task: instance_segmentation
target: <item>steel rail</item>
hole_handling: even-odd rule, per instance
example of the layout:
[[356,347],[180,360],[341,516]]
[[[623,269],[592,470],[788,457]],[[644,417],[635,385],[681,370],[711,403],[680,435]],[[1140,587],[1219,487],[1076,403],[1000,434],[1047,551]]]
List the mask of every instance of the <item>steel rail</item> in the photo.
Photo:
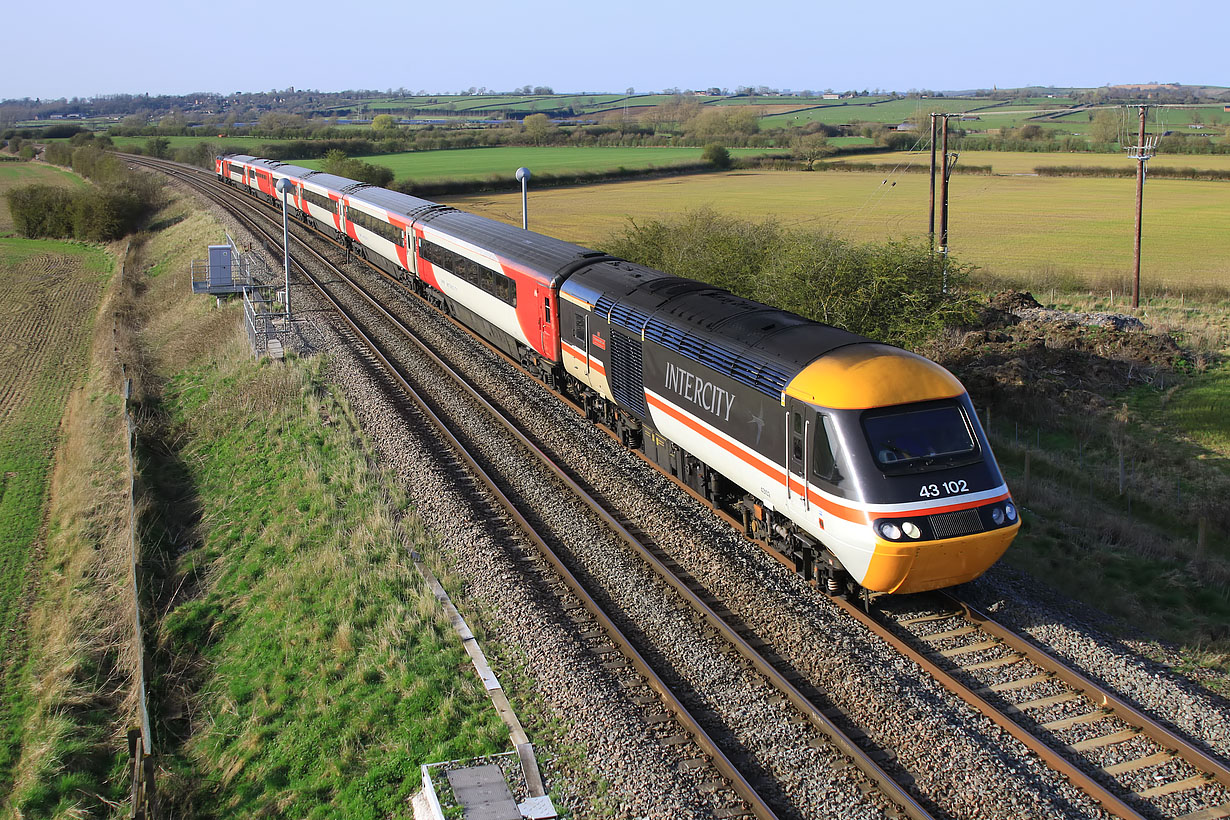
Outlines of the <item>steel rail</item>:
[[942,591],[936,594],[957,608],[966,620],[1000,641],[1034,665],[1050,673],[1074,690],[1082,694],[1100,708],[1107,711],[1189,764],[1198,771],[1225,787],[1230,788],[1230,767],[1131,705],[1104,686],[1094,681],[1041,647],[992,618],[951,592]]
[[[754,815],[761,820],[777,820],[776,814],[659,675],[655,671],[525,517],[516,504],[503,492],[494,479],[473,457],[468,450],[411,385],[399,368],[390,360],[382,346],[362,329],[347,309],[297,260],[292,257],[292,263],[334,309],[352,333],[434,426],[535,547],[652,689],[662,698],[664,704],[702,752],[710,757],[710,765],[729,782]],[[387,319],[412,338],[420,349],[456,378],[462,379],[398,320],[324,256],[295,238],[307,252],[336,272]],[[196,184],[195,188],[235,214],[260,235],[273,238],[256,224]],[[477,399],[512,431],[508,421],[475,391],[471,397]],[[519,441],[545,460],[545,455],[518,433]],[[138,163],[164,170],[148,162]]]

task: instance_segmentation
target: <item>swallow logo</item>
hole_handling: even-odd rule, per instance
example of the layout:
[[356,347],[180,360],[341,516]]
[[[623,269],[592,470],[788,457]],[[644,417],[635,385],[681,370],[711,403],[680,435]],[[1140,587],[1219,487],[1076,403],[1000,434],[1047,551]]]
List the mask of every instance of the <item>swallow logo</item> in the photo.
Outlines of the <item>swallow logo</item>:
[[756,443],[757,447],[759,445],[763,431],[764,426],[763,409],[761,409],[759,415],[754,415],[750,417],[749,422],[757,426]]

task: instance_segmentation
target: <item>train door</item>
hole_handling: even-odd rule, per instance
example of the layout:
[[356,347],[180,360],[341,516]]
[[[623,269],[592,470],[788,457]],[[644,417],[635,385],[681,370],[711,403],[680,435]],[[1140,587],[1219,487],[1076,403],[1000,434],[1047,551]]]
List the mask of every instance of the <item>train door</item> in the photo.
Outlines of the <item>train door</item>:
[[540,318],[541,340],[542,349],[549,359],[555,360],[556,356],[555,345],[556,329],[553,321],[551,305],[551,292],[548,288],[541,296]]
[[786,432],[785,456],[786,474],[786,491],[789,508],[799,517],[810,512],[813,505],[807,491],[809,472],[809,458],[811,454],[811,441],[813,433],[814,413],[809,406],[788,396],[785,410]]

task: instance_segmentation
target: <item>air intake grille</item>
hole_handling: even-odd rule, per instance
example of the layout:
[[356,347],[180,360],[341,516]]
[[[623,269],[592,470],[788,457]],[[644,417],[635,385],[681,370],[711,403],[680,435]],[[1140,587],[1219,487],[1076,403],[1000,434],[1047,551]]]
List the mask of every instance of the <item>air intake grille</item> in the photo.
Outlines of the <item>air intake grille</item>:
[[949,538],[972,534],[984,530],[977,509],[968,509],[959,511],[930,516],[929,521],[932,527],[936,538]]
[[683,329],[669,324],[657,317],[649,319],[645,328],[644,337],[753,388],[775,399],[779,398],[790,378],[786,372],[768,363],[755,361],[717,344],[699,339]]
[[642,345],[639,339],[631,339],[617,331],[611,330],[610,369],[610,383],[613,396],[622,405],[636,412],[643,418],[647,417],[643,380]]

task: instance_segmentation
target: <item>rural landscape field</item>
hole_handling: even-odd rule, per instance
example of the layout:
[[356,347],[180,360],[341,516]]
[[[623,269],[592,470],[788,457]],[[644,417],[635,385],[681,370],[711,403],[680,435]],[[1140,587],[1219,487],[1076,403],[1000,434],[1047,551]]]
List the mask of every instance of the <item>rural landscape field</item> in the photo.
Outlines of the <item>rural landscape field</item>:
[[[535,191],[529,200],[533,229],[592,247],[602,247],[604,240],[629,222],[660,219],[689,208],[706,207],[752,219],[774,218],[788,225],[810,227],[856,241],[926,237],[928,184],[927,175],[749,170],[674,179],[610,183],[599,188],[570,188]],[[1121,290],[1131,270],[1135,182],[1130,179],[1077,179],[1006,176],[954,175],[951,185],[950,245],[953,255],[980,267],[989,285],[1038,283],[1046,288]],[[1160,179],[1149,182],[1141,275],[1150,289],[1171,290],[1218,288],[1230,283],[1230,258],[1213,249],[1230,228],[1230,211],[1225,206],[1227,183]],[[448,197],[448,204],[513,224],[520,223],[520,196],[513,194]]]
[[[986,642],[930,593],[941,587],[1217,759],[1230,757],[1230,85],[1168,83],[890,90],[749,86],[638,90],[622,78],[591,94],[531,85],[505,90],[266,91],[0,100],[0,818],[326,817],[467,820],[489,798],[520,817],[714,820],[753,814],[751,789],[780,817],[902,817],[900,805],[856,759],[863,746],[935,818],[1098,817],[1113,802],[1080,784],[1083,771],[1151,820],[1230,817],[1219,775],[1188,777],[1186,752],[1145,748],[1146,732],[1039,664],[997,636]],[[259,274],[245,295],[272,319],[261,326],[230,293],[193,294],[188,276],[211,245],[230,242]],[[350,277],[506,416],[496,424],[401,334],[343,292]],[[946,255],[928,226],[932,124],[950,146]],[[310,244],[323,254],[292,274],[293,318],[282,286],[282,209],[268,187],[279,174],[304,185],[286,204],[294,257]],[[834,742],[774,674],[809,689],[856,741]],[[1132,304],[1139,134],[1145,128],[1139,307]],[[774,468],[740,484],[713,465],[745,451]],[[959,419],[955,442],[916,444],[944,411]],[[574,507],[568,480],[600,494],[604,513]],[[447,437],[394,384],[420,391],[448,429]],[[880,637],[873,619],[892,622],[920,662]],[[310,209],[346,198],[344,231]],[[782,351],[776,335],[811,321],[857,335],[810,327]],[[421,198],[501,223],[445,218]],[[971,573],[985,546],[1011,542],[1002,557]],[[627,532],[651,541],[648,562],[624,548]],[[1068,758],[1077,774],[1052,771],[1038,747]],[[701,712],[710,748],[676,704]],[[494,784],[476,798],[463,779],[478,772]],[[680,287],[635,265],[706,283]],[[542,472],[535,452],[560,460],[560,473]],[[875,553],[855,559],[839,530]],[[772,673],[739,659],[770,652]],[[524,213],[517,168],[531,169]],[[499,431],[520,424],[530,449]],[[744,645],[719,643],[728,624]]]
[[[83,375],[93,318],[101,293],[115,265],[107,250],[52,241],[9,237],[0,238],[0,291],[5,306],[0,319],[0,465],[0,651],[0,773],[11,771],[26,717],[36,697],[29,688],[28,647],[23,626],[32,591],[41,571],[42,548],[46,537],[44,513],[51,470],[68,395]],[[42,177],[59,184],[73,184],[67,176],[51,169],[0,166],[0,188]],[[11,229],[6,208],[0,220],[0,232]],[[7,774],[0,781],[10,783]]]

